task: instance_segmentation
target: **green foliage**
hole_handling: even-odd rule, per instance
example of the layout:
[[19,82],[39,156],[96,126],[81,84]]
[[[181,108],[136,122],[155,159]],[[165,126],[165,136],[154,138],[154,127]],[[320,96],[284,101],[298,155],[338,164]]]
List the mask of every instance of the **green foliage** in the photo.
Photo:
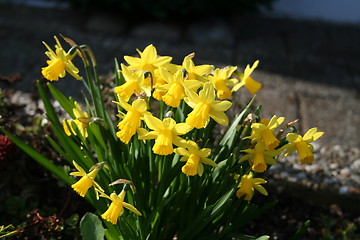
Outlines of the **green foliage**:
[[80,222],[80,228],[82,239],[87,240],[100,240],[104,239],[105,234],[105,230],[100,219],[99,219],[97,215],[87,212],[83,217]]
[[338,239],[345,240],[360,239],[360,235],[357,231],[356,225],[352,222],[347,219],[342,219],[340,220],[333,217],[329,216],[322,215],[320,218],[323,226],[323,228],[321,240],[336,240]]
[[[224,112],[233,104],[229,101],[215,100],[216,91],[221,92],[214,87],[210,77],[215,77],[215,70],[227,74],[228,86],[245,82],[254,69],[245,68],[247,78],[241,79],[231,78],[236,68],[215,69],[212,65],[204,66],[209,72],[200,76],[205,83],[198,80],[189,80],[190,76],[184,75],[181,69],[172,74],[170,69],[176,65],[170,64],[168,69],[158,67],[161,76],[162,71],[171,77],[180,76],[185,98],[180,99],[179,107],[165,107],[166,100],[156,102],[154,95],[144,93],[133,91],[138,99],[124,100],[120,93],[114,94],[114,100],[118,100],[121,121],[125,121],[125,114],[137,112],[139,123],[127,143],[116,134],[116,121],[113,112],[104,102],[103,84],[98,77],[96,62],[90,48],[85,45],[79,46],[72,44],[72,40],[64,38],[73,46],[67,55],[58,44],[56,50],[66,56],[61,59],[51,55],[57,61],[66,61],[67,65],[50,64],[46,69],[50,72],[60,73],[58,66],[68,66],[75,52],[83,59],[86,76],[82,80],[88,92],[84,96],[86,111],[71,97],[67,97],[52,84],[48,82],[47,87],[52,97],[48,96],[48,91],[38,82],[37,87],[53,131],[53,136],[47,136],[48,143],[70,165],[78,169],[70,174],[81,178],[76,183],[63,166],[59,167],[50,159],[46,157],[5,129],[0,129],[18,146],[36,161],[72,188],[92,205],[96,214],[86,213],[80,223],[81,236],[85,239],[137,239],[157,240],[162,239],[229,239],[239,236],[238,232],[251,221],[274,206],[277,202],[271,202],[262,206],[258,206],[250,202],[256,190],[267,196],[265,188],[259,184],[267,183],[261,176],[268,166],[264,159],[265,170],[258,171],[251,168],[256,164],[251,161],[239,161],[245,150],[254,151],[255,143],[249,139],[255,131],[253,124],[269,130],[268,135],[280,143],[275,136],[272,131],[284,120],[275,116],[267,124],[259,123],[261,107],[253,108],[254,96],[222,133],[215,128],[216,122],[228,126],[228,118]],[[125,74],[149,77],[151,89],[154,72],[125,70],[126,66],[121,66],[115,61],[115,83],[120,84],[125,78]],[[186,121],[198,105],[190,101],[198,101],[201,114],[195,120],[204,125],[196,128]],[[52,103],[53,97],[73,120],[61,121]],[[148,49],[146,60],[152,57],[161,63],[170,62],[171,58],[158,58],[155,49],[151,44]],[[257,143],[265,159],[265,152],[274,149],[265,149],[265,140],[259,139]],[[169,153],[156,152],[155,144],[160,142],[162,148],[171,148]],[[167,120],[178,127],[157,129],[157,125],[164,124]],[[266,240],[269,236],[253,237],[243,235],[245,239]],[[199,84],[199,93],[184,85],[189,84]],[[128,129],[120,129],[126,134],[133,131],[131,123],[127,122]],[[195,173],[184,170],[184,159],[190,166]],[[141,79],[140,86],[146,87],[145,79]],[[296,236],[304,232],[305,225],[299,231]],[[186,154],[177,153],[172,146],[177,146],[177,150]],[[153,140],[154,135],[165,140]],[[190,158],[197,159],[197,163],[191,163]],[[74,68],[69,68],[65,71],[75,71]],[[241,193],[242,182],[245,186]],[[141,118],[139,112],[145,112]],[[276,155],[271,155],[273,162]],[[278,149],[277,157],[282,149]]]
[[310,224],[310,221],[309,220],[307,221],[302,225],[300,227],[295,233],[289,240],[296,240],[300,238],[307,230]]
[[0,239],[7,238],[5,237],[10,237],[17,234],[17,230],[15,228],[11,223],[10,225],[4,226],[5,225],[0,226]]

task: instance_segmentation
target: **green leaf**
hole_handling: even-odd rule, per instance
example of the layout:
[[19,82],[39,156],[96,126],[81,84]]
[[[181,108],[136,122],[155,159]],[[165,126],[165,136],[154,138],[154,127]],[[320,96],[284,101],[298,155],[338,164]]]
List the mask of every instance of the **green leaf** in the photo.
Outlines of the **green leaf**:
[[80,229],[81,235],[84,240],[103,240],[105,235],[105,230],[102,224],[102,222],[98,217],[98,216],[92,213],[87,212],[83,217],[80,222]]
[[225,205],[228,200],[232,195],[233,197],[234,191],[235,193],[235,188],[233,188],[231,189],[218,200],[215,205],[211,213],[213,215],[217,214],[217,213],[221,208],[224,204]]
[[34,149],[26,144],[21,140],[13,135],[9,132],[3,128],[0,128],[9,138],[12,142],[13,142],[31,157],[44,167],[50,171],[55,175],[65,182],[70,185],[74,183],[74,180],[67,175],[63,170],[54,164],[49,159],[45,157]]
[[46,138],[54,149],[62,156],[66,156],[66,154],[56,141],[54,140],[49,136],[45,136]]
[[45,90],[41,84],[40,81],[37,81],[38,92],[39,92],[40,97],[42,100],[43,101],[46,112],[47,115],[49,119],[53,124],[60,125],[60,123],[58,119],[58,117],[54,108],[45,91]]
[[101,131],[98,125],[94,123],[91,122],[88,127],[88,131],[91,131],[94,135],[98,142],[105,151],[107,148],[103,137],[101,133]]
[[50,91],[54,97],[64,109],[70,116],[71,118],[75,119],[75,116],[73,112],[74,106],[75,105],[68,100],[57,88],[50,83],[48,83],[48,87]]
[[121,235],[119,236],[116,235],[108,229],[105,229],[105,235],[107,240],[122,240],[124,239]]
[[227,158],[230,153],[231,153],[233,149],[232,148],[236,145],[235,143],[237,142],[239,135],[238,130],[237,132],[237,127],[243,120],[248,114],[251,106],[255,98],[255,94],[254,96],[242,112],[235,118],[218,145],[213,154],[213,159],[215,162],[219,162],[221,156],[225,153],[225,158]]
[[233,234],[233,237],[243,240],[267,240],[271,238],[267,235],[264,235],[260,237],[256,237],[248,235],[240,234]]
[[220,143],[220,145],[224,145],[230,141],[232,139],[233,139],[236,133],[236,128],[242,119],[247,115],[252,104],[255,98],[255,94],[254,97],[252,99],[241,113],[236,117],[222,139]]
[[310,224],[310,220],[307,220],[295,233],[289,240],[296,240],[300,238],[302,235],[303,237],[303,235],[308,228]]
[[258,238],[255,239],[257,240],[267,240],[271,238],[267,235],[264,235]]

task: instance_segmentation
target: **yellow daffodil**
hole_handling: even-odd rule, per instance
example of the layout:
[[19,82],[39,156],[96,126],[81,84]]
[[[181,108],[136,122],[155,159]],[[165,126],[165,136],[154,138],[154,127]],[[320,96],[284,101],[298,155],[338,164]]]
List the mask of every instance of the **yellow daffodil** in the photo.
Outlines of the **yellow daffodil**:
[[201,65],[195,66],[195,65],[192,59],[194,57],[194,53],[185,57],[182,64],[182,67],[186,70],[188,79],[191,80],[197,80],[205,82],[208,81],[203,76],[210,73],[212,71],[213,67],[212,65]]
[[151,90],[150,86],[143,85],[144,77],[144,73],[141,71],[132,71],[127,67],[123,64],[121,64],[122,71],[121,69],[121,71],[123,75],[126,82],[120,86],[115,87],[114,89],[115,93],[116,93],[126,101],[129,101],[130,97],[135,93],[138,93],[145,92],[146,96],[150,96],[151,94]]
[[82,78],[78,75],[79,71],[72,62],[72,59],[76,56],[76,52],[72,54],[68,53],[65,52],[58,39],[55,35],[54,37],[56,41],[55,49],[56,47],[55,52],[44,42],[43,43],[48,50],[44,53],[51,59],[47,61],[48,66],[42,68],[42,75],[47,79],[51,81],[58,81],[59,77],[62,78],[66,75],[66,71],[67,72],[72,75],[75,79],[80,79]]
[[207,148],[205,148],[199,149],[199,148],[196,143],[192,141],[188,141],[186,145],[186,149],[182,147],[177,148],[174,150],[177,154],[182,156],[180,160],[186,162],[186,163],[182,168],[182,172],[187,175],[191,176],[195,176],[197,174],[200,176],[202,176],[204,169],[204,168],[203,164],[210,165],[217,168],[217,164],[212,160],[207,157],[211,154],[211,149]]
[[245,195],[245,200],[251,200],[252,196],[253,197],[255,189],[256,190],[260,192],[260,193],[264,195],[268,195],[267,191],[266,190],[261,184],[265,184],[267,181],[261,178],[253,178],[253,174],[251,172],[250,174],[244,175],[242,177],[240,182],[238,186],[239,188],[236,193],[237,197],[239,198]]
[[[78,103],[76,102],[74,103],[75,107],[73,110],[74,116],[75,114],[75,119],[73,120],[68,120],[64,119],[63,122],[63,128],[65,133],[69,136],[73,133],[75,136],[76,134],[72,126],[72,122],[74,122],[76,125],[81,134],[84,138],[87,138],[88,134],[87,132],[87,128],[91,120],[92,119],[88,116],[87,112],[82,112]],[[69,125],[70,129],[68,127]]]
[[114,102],[119,105],[127,111],[127,112],[123,117],[122,115],[123,121],[119,122],[118,127],[121,130],[116,133],[117,137],[123,142],[127,144],[140,126],[141,122],[145,114],[150,114],[147,110],[147,104],[145,100],[143,99],[138,99],[133,102],[132,105],[129,104],[121,98],[119,98],[119,102]]
[[270,120],[268,124],[266,125],[262,123],[254,123],[251,125],[252,131],[251,136],[250,136],[246,138],[250,138],[252,143],[256,142],[257,143],[263,142],[264,145],[267,150],[273,150],[279,145],[280,141],[275,137],[274,132],[275,128],[276,128],[284,121],[284,117],[280,117],[278,118],[274,115]]
[[302,164],[307,164],[311,163],[314,159],[313,152],[312,154],[313,148],[313,147],[310,143],[317,140],[318,139],[325,133],[323,132],[317,132],[317,128],[311,128],[305,133],[303,137],[300,135],[295,133],[291,133],[287,134],[286,139],[288,140],[289,144],[286,145],[282,148],[286,149],[285,156],[289,155],[290,154],[296,150],[299,156],[301,165]]
[[241,151],[246,153],[248,153],[247,154],[241,157],[239,161],[240,162],[247,160],[250,161],[251,165],[253,171],[258,172],[262,172],[266,171],[267,167],[267,165],[276,165],[276,160],[273,158],[280,155],[281,151],[277,150],[272,150],[270,151],[265,149],[265,147],[262,143],[258,143],[257,145],[256,143],[255,149],[248,149]]
[[228,101],[221,101],[215,100],[215,91],[211,83],[205,83],[202,90],[197,94],[191,91],[186,90],[187,97],[184,98],[185,102],[193,109],[186,119],[186,123],[193,127],[197,128],[201,128],[206,127],[211,117],[218,123],[222,125],[228,125],[228,118],[224,112],[231,107],[232,103]]
[[148,71],[154,74],[154,69],[159,67],[163,67],[171,62],[172,58],[172,57],[167,56],[163,56],[159,57],[157,54],[157,51],[155,47],[151,44],[146,47],[143,52],[137,49],[138,54],[139,52],[140,58],[133,57],[129,56],[124,56],[125,61],[131,66],[128,66],[132,69],[140,70],[144,71]]
[[240,89],[243,85],[244,86],[253,94],[257,94],[256,93],[262,86],[262,84],[256,81],[252,78],[250,76],[254,70],[258,65],[259,61],[257,59],[257,62],[256,60],[251,68],[250,67],[248,64],[246,67],[243,74],[240,75],[240,82],[235,85],[232,90],[232,91],[236,91]]
[[168,155],[174,153],[173,144],[181,147],[184,140],[179,137],[179,135],[183,135],[189,132],[193,128],[185,123],[180,123],[176,124],[175,120],[171,118],[166,118],[162,120],[150,115],[145,115],[144,118],[146,124],[150,129],[154,130],[140,136],[139,138],[140,140],[155,139],[155,143],[152,149],[155,154],[164,155]]
[[100,169],[102,168],[103,164],[100,164],[94,165],[93,170],[92,170],[87,174],[74,160],[73,163],[75,167],[78,171],[76,172],[72,172],[69,174],[75,176],[79,176],[82,178],[81,179],[71,186],[81,197],[84,197],[90,187],[94,187],[96,194],[98,200],[98,193],[104,191],[95,181],[95,177],[96,177]]
[[125,194],[126,196],[126,191],[122,190],[119,195],[113,193],[109,196],[103,193],[99,196],[107,198],[112,201],[108,209],[100,216],[104,219],[112,223],[113,224],[117,224],[118,217],[122,215],[124,211],[124,207],[136,214],[140,216],[142,215],[134,206],[128,203],[124,202]]
[[156,79],[156,81],[154,85],[154,90],[152,94],[152,97],[157,100],[160,101],[162,100],[162,98],[166,93],[166,89],[163,89],[162,86],[166,84],[168,84],[167,83],[160,74],[159,71],[160,68],[154,70],[154,74]]
[[232,75],[237,68],[238,67],[227,67],[220,69],[218,68],[213,71],[212,75],[208,76],[208,77],[213,85],[217,92],[217,97],[222,100],[224,99],[228,99],[232,94],[229,88],[227,87],[232,86],[238,81],[238,80],[234,78],[230,79]]
[[144,79],[142,85],[149,86],[152,88],[156,85],[157,81],[155,73],[155,69],[159,68],[160,67],[166,67],[171,64],[170,63],[172,59],[172,57],[166,56],[158,56],[157,53],[157,49],[151,44],[150,43],[141,53],[141,51],[137,49],[137,53],[138,52],[140,56],[139,58],[135,57],[128,56],[124,56],[125,61],[129,64],[129,68],[146,72],[150,72],[152,74],[148,76],[148,77]]
[[163,85],[160,88],[167,92],[166,93],[162,98],[163,101],[168,105],[175,108],[179,106],[181,101],[185,96],[185,88],[187,88],[192,91],[196,91],[201,85],[201,84],[202,83],[197,80],[185,80],[184,77],[183,73],[180,69],[174,74],[173,74],[169,72],[165,69],[163,68],[159,68],[159,73],[162,78],[163,79],[168,83]]

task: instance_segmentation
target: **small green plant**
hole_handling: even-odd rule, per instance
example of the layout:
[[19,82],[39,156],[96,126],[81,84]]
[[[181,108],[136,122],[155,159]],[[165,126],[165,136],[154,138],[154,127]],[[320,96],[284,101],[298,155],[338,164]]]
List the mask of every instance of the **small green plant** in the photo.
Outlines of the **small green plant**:
[[359,239],[360,235],[356,232],[357,229],[355,224],[347,219],[337,219],[333,217],[322,215],[320,218],[323,225],[322,233],[322,237],[321,240],[333,240],[337,239],[346,240]]
[[17,234],[18,232],[12,224],[5,226],[4,225],[0,226],[0,239],[7,238],[5,237],[10,237]]
[[[113,94],[113,106],[118,113],[117,117],[104,105],[103,84],[97,74],[97,64],[91,49],[85,45],[78,45],[68,38],[64,38],[72,47],[66,52],[56,37],[55,52],[45,42],[48,66],[42,68],[42,73],[49,81],[56,81],[68,74],[83,82],[89,94],[84,94],[85,107],[71,97],[67,97],[51,83],[47,85],[50,92],[70,117],[60,120],[43,86],[38,82],[38,89],[55,137],[46,136],[49,143],[75,170],[69,174],[7,131],[2,129],[13,141],[33,158],[70,186],[94,207],[94,214],[85,214],[80,223],[81,233],[85,239],[90,235],[97,239],[154,239],[228,239],[235,237],[242,239],[268,239],[268,236],[256,237],[241,235],[241,228],[275,204],[271,202],[260,207],[250,202],[257,192],[267,196],[266,181],[262,176],[284,151],[286,156],[296,151],[302,164],[310,164],[314,159],[312,143],[324,134],[313,127],[302,136],[296,132],[292,121],[280,128],[285,118],[274,116],[270,119],[260,119],[261,106],[253,108],[254,96],[249,102],[231,121],[225,112],[232,107],[234,100],[233,93],[244,87],[255,95],[262,85],[250,76],[258,65],[259,60],[241,72],[234,66],[219,68],[209,65],[194,65],[194,53],[186,56],[181,65],[173,64],[170,56],[158,56],[156,48],[151,44],[142,51],[138,50],[139,57],[124,56],[126,64],[119,64],[116,60]],[[79,70],[72,62],[74,57],[80,57],[84,62],[86,78],[82,77]],[[305,231],[301,229],[296,236]]]

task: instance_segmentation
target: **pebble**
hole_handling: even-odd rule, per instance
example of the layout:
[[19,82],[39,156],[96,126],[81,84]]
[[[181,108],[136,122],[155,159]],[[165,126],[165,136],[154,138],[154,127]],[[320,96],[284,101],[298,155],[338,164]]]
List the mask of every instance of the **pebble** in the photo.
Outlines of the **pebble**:
[[180,39],[181,35],[180,36],[180,31],[177,26],[169,24],[160,23],[152,22],[147,22],[145,23],[137,26],[132,30],[130,34],[134,37],[143,38],[148,39],[146,38],[155,39],[164,38],[168,40],[169,41],[175,41],[179,39]]
[[360,171],[360,159],[355,160],[352,164],[351,167],[351,168],[355,170]]
[[345,168],[340,170],[340,175],[344,176],[348,176],[352,173],[351,172],[349,168]]
[[349,193],[349,187],[347,186],[342,186],[341,188],[340,186],[339,193],[339,194],[344,195]]
[[304,172],[299,172],[299,173],[295,175],[297,179],[302,180],[302,179],[306,179],[307,178],[307,174]]
[[205,21],[202,22],[195,23],[189,27],[188,34],[187,34],[190,38],[190,40],[196,44],[199,44],[209,46],[231,46],[234,40],[234,36],[227,24],[226,25],[224,22],[218,21],[213,22]]
[[360,189],[360,150],[356,148],[346,148],[339,145],[330,146],[321,146],[320,143],[317,147],[317,152],[313,163],[306,165],[299,164],[297,155],[290,155],[285,158],[280,158],[276,167],[274,166],[269,170],[270,176],[274,176],[274,179],[287,181],[301,185],[307,188],[312,188],[313,190],[322,189],[332,189],[343,195],[358,195],[360,199],[360,190],[356,191],[355,190]]
[[337,163],[333,163],[329,165],[330,169],[338,169],[338,167],[339,167]]

